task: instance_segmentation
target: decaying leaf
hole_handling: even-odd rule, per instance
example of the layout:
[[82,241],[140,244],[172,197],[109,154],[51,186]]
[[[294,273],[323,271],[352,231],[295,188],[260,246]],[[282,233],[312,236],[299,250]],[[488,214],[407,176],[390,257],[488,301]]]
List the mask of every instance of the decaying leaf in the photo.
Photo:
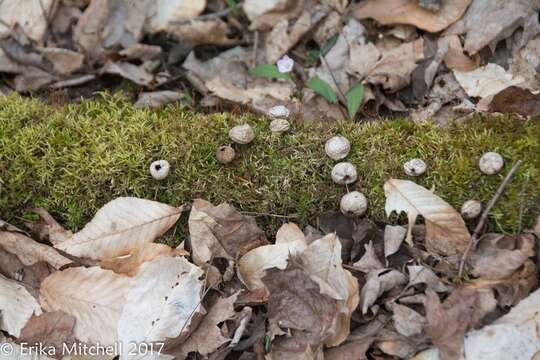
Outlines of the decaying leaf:
[[345,360],[349,359],[362,360],[367,360],[366,353],[374,339],[369,337],[365,339],[349,341],[337,347],[324,350],[324,360]]
[[469,96],[483,98],[494,95],[511,86],[517,86],[523,83],[524,79],[518,76],[515,77],[511,74],[507,72],[500,66],[494,63],[490,63],[484,66],[469,72],[464,72],[455,70],[454,74],[457,80]]
[[109,270],[104,270],[98,267],[85,268],[81,267],[76,267],[53,273],[43,281],[40,291],[40,302],[45,311],[62,311],[77,318],[74,331],[77,339],[81,341],[96,342],[106,345],[112,344],[118,339],[117,334],[118,321],[127,298],[126,296],[130,286],[130,278],[116,274]]
[[60,311],[44,312],[41,315],[32,317],[26,324],[17,340],[20,343],[25,343],[31,345],[40,345],[44,348],[54,347],[56,354],[61,355],[64,351],[64,344],[69,346],[75,342],[74,330],[76,319],[72,316]]
[[184,257],[158,257],[152,261],[144,263],[137,274],[133,279],[132,285],[126,296],[127,301],[122,311],[118,326],[118,339],[127,347],[129,343],[134,342],[138,343],[164,341],[168,338],[174,339],[187,334],[191,331],[190,324],[196,314],[204,313],[204,309],[200,303],[202,294],[203,280],[199,279],[204,275],[202,269],[190,263]]
[[94,217],[83,229],[64,241],[57,243],[55,247],[75,256],[86,257],[97,260],[126,255],[141,247],[146,243],[152,242],[158,237],[164,234],[180,217],[182,209],[153,201],[130,197],[120,197],[108,203],[98,211]]
[[354,10],[354,14],[358,19],[369,18],[373,18],[382,24],[386,25],[391,24],[410,24],[429,32],[438,32],[446,28],[460,18],[465,12],[472,0],[465,0],[443,1],[441,9],[436,12],[432,12],[421,7],[416,0],[368,0],[358,4]]
[[407,336],[411,336],[419,334],[423,331],[423,328],[426,321],[424,317],[409,307],[395,303],[392,304],[393,318],[394,326],[398,332],[402,335]]
[[189,218],[190,241],[193,252],[193,258],[195,263],[201,265],[209,261],[213,258],[225,258],[231,260],[236,260],[253,248],[266,244],[267,242],[263,232],[257,225],[254,218],[243,215],[237,211],[234,207],[228,204],[222,204],[215,206],[205,200],[197,199],[193,203]]
[[360,302],[363,314],[367,314],[368,310],[383,293],[397,286],[405,284],[407,280],[407,277],[399,271],[391,269],[382,269],[369,272],[367,276],[366,282],[361,291],[360,298]]
[[83,67],[84,61],[84,55],[80,53],[66,49],[60,48],[56,48],[48,47],[46,48],[42,48],[40,49],[45,59],[46,59],[52,63],[54,72],[61,75],[68,75],[78,71]]
[[41,315],[41,308],[36,300],[21,284],[13,280],[7,278],[0,274],[0,330],[5,330],[9,334],[19,338],[22,329],[33,314],[37,315]]
[[353,267],[363,272],[367,273],[373,270],[378,270],[384,268],[383,264],[381,263],[374,250],[372,241],[368,242],[370,243],[364,245],[365,249],[365,252],[361,259],[353,264]]
[[385,183],[384,187],[386,198],[386,202],[385,209],[388,216],[394,211],[398,213],[403,212],[407,213],[409,222],[406,240],[412,247],[412,228],[418,215],[422,215],[425,219],[426,231],[426,246],[428,250],[443,255],[453,255],[461,253],[465,250],[470,239],[470,235],[466,226],[463,220],[457,211],[439,197],[423,187],[418,185],[411,181],[405,180],[390,179]]
[[536,116],[540,115],[540,93],[534,93],[527,89],[525,89],[515,86],[511,86],[504,89],[493,96],[488,106],[488,112],[515,113],[525,116]]
[[445,292],[449,290],[449,289],[433,271],[427,267],[419,265],[414,265],[412,266],[407,266],[409,274],[409,282],[407,287],[413,286],[417,284],[426,284],[427,288],[431,289],[436,292]]
[[223,336],[219,324],[234,317],[236,313],[234,309],[234,304],[238,296],[238,292],[226,298],[220,297],[214,305],[210,309],[205,317],[201,321],[196,329],[185,342],[180,345],[177,349],[170,352],[176,359],[180,360],[185,359],[190,352],[196,352],[203,356],[207,356],[215,351],[222,345],[230,341],[230,339]]
[[473,58],[466,55],[462,46],[460,38],[456,35],[450,35],[448,36],[444,36],[439,39],[439,44],[444,43],[448,44],[448,51],[444,58],[444,63],[448,68],[452,70],[465,71],[471,71],[478,67],[480,59],[479,55]]
[[54,13],[57,4],[56,0],[27,1],[21,2],[17,0],[5,0],[0,3],[0,36],[4,35],[10,31],[10,28],[17,24],[21,26],[26,34],[33,40],[39,43],[43,42],[43,37],[47,28],[48,20]]
[[499,0],[492,0],[488,1],[478,0],[474,0],[461,20],[451,26],[446,33],[459,35],[466,33],[464,49],[468,54],[475,54],[488,45],[495,47],[497,42],[510,36],[518,27],[522,26],[526,20],[540,8],[540,4],[534,0],[515,0],[511,1]]
[[13,232],[0,231],[0,247],[9,252],[16,255],[24,265],[29,266],[34,264],[40,261],[44,261],[57,270],[73,262],[72,261],[58,253],[54,248],[37,242],[21,233]]
[[146,107],[153,108],[158,108],[171,103],[175,103],[180,101],[185,96],[183,92],[165,90],[164,91],[148,92],[140,93],[136,102],[133,106],[140,108]]
[[523,234],[514,239],[505,235],[491,234],[487,234],[482,237],[477,250],[471,257],[472,271],[472,275],[488,280],[497,280],[506,278],[510,276],[527,261],[527,259],[534,255],[535,240],[533,235],[529,234]]
[[384,250],[385,258],[397,252],[406,236],[407,230],[402,226],[398,225],[394,226],[390,225],[386,225],[384,231]]

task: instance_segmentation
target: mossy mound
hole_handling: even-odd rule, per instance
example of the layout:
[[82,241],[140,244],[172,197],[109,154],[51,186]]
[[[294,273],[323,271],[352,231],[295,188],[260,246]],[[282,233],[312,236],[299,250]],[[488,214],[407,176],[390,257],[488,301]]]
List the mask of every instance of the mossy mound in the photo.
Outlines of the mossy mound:
[[[39,101],[14,96],[0,97],[0,218],[15,222],[31,207],[44,207],[69,229],[76,230],[86,223],[100,206],[117,196],[135,196],[177,205],[202,197],[215,203],[230,202],[242,211],[295,216],[292,220],[306,225],[320,212],[336,208],[345,189],[332,183],[330,173],[333,163],[324,153],[324,142],[333,134],[344,134],[354,146],[348,159],[358,167],[359,181],[352,187],[365,193],[370,202],[368,215],[376,220],[385,220],[383,183],[390,177],[406,178],[401,164],[415,156],[424,159],[428,165],[427,175],[413,179],[427,188],[434,188],[436,193],[458,209],[466,199],[475,198],[487,203],[514,161],[522,159],[524,164],[492,212],[492,230],[512,232],[529,225],[540,211],[540,122],[526,122],[512,117],[478,118],[464,124],[455,124],[443,130],[430,123],[418,125],[406,120],[387,121],[365,124],[346,122],[333,125],[295,123],[288,134],[277,136],[268,131],[268,120],[251,115],[235,116],[229,114],[197,115],[174,105],[158,111],[136,109],[120,96],[104,96],[100,101],[85,101],[80,104],[54,108]],[[251,123],[257,134],[254,144],[237,147],[238,159],[226,166],[219,164],[214,157],[218,145],[229,144],[228,128],[244,122]],[[496,176],[482,176],[477,167],[479,157],[486,151],[498,151],[506,160],[505,171]],[[148,173],[149,164],[155,159],[167,159],[173,168],[169,177],[165,182],[155,182]],[[274,227],[287,219],[262,216],[261,221]]]

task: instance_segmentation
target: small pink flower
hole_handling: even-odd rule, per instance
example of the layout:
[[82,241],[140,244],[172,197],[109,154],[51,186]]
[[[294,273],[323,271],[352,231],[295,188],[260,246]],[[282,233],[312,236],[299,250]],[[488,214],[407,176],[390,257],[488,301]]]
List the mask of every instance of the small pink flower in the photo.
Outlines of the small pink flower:
[[294,60],[289,57],[288,55],[284,55],[282,58],[277,61],[277,67],[279,72],[283,73],[287,73],[292,71],[294,64]]

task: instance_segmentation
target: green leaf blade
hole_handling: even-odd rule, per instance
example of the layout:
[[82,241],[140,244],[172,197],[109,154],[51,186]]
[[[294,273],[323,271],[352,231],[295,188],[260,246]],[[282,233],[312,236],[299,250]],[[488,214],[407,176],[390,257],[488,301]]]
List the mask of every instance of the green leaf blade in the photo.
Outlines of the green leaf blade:
[[250,74],[254,76],[264,77],[266,78],[277,79],[292,80],[290,73],[281,73],[278,69],[276,65],[270,64],[261,64],[250,70]]
[[338,99],[336,94],[328,83],[317,76],[316,76],[307,81],[307,86],[311,89],[316,93],[322,96],[331,103],[337,103]]
[[363,102],[364,96],[364,87],[362,83],[357,83],[356,85],[349,89],[345,96],[347,103],[347,108],[349,117],[352,121],[360,108]]

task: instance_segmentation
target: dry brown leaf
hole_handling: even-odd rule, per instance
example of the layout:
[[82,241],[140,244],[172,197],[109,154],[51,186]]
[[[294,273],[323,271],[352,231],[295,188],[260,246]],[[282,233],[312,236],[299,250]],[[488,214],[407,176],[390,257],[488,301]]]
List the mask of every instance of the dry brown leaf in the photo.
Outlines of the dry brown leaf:
[[[306,274],[302,270],[295,268],[290,268],[283,271],[275,269],[269,270],[263,280],[270,293],[268,300],[268,317],[271,328],[282,329],[289,329],[292,333],[292,340],[298,342],[296,349],[298,353],[302,353],[309,349],[314,353],[321,351],[323,342],[328,338],[335,336],[335,323],[339,315],[338,308],[338,302],[320,293],[319,286]],[[290,344],[278,344],[282,349],[277,351],[284,351]],[[275,353],[274,346],[271,353]]]
[[403,44],[390,50],[381,52],[382,56],[378,62],[372,67],[367,76],[366,81],[372,84],[380,84],[387,91],[394,92],[408,85],[411,81],[411,75],[417,66],[418,61],[424,60],[423,39],[421,38],[415,41]]
[[227,23],[218,18],[204,21],[198,21],[194,20],[181,25],[172,26],[168,29],[168,33],[178,40],[189,44],[193,46],[200,45],[212,45],[229,46],[239,42],[239,40],[229,35],[233,33]]
[[37,242],[30,238],[20,233],[0,231],[0,247],[9,252],[16,255],[18,258],[24,265],[29,266],[41,261],[45,262],[52,266],[53,268],[58,270],[67,265],[72,263],[72,261],[58,253],[54,248]]
[[511,86],[504,89],[492,97],[488,107],[488,112],[511,113],[516,113],[525,116],[535,116],[540,115],[540,93],[534,93],[527,89],[525,89],[515,86]]
[[449,290],[449,289],[436,275],[432,270],[424,266],[418,265],[414,266],[407,266],[409,274],[409,282],[407,287],[413,286],[417,284],[426,284],[427,287],[437,292],[445,292]]
[[418,215],[422,215],[425,219],[426,231],[426,236],[425,240],[427,249],[438,254],[445,255],[455,255],[463,252],[467,246],[470,238],[468,230],[463,220],[457,211],[439,197],[423,187],[411,181],[406,180],[390,179],[385,183],[384,187],[386,198],[385,210],[388,216],[395,211],[399,213],[403,212],[407,213],[409,222],[406,241],[412,246],[412,228]]
[[12,27],[16,24],[20,25],[29,38],[39,43],[43,42],[43,37],[48,25],[48,19],[53,16],[58,2],[56,0],[26,1],[22,2],[17,0],[5,0],[0,3],[0,37],[9,33]]
[[101,70],[101,73],[106,74],[111,74],[120,76],[137,84],[148,87],[157,83],[162,80],[159,79],[147,70],[144,65],[136,65],[126,62],[116,62],[108,61]]
[[29,222],[25,223],[25,224],[39,241],[43,242],[47,241],[55,245],[73,236],[73,233],[64,229],[45,209],[41,208],[35,208],[30,210],[39,216],[39,220],[34,222]]
[[165,91],[148,92],[144,92],[139,94],[138,98],[134,106],[138,108],[142,108],[146,107],[153,108],[159,108],[171,103],[176,103],[180,101],[185,97],[184,93],[178,91],[174,91],[164,90]]
[[21,331],[33,314],[37,315],[41,315],[41,308],[36,300],[21,284],[16,281],[7,278],[0,274],[0,330],[5,330],[9,334],[16,337],[20,336]]
[[60,48],[54,48],[49,47],[45,48],[40,49],[45,59],[46,59],[52,63],[54,72],[61,75],[68,75],[73,73],[79,70],[83,67],[84,63],[84,55],[80,53],[66,49]]
[[285,54],[309,31],[328,13],[328,9],[320,5],[317,4],[313,6],[305,8],[298,19],[291,25],[288,19],[284,19],[278,22],[267,35],[264,48],[266,56],[266,61],[270,63],[274,63]]
[[417,312],[410,308],[406,306],[395,303],[392,304],[393,318],[394,326],[398,333],[405,336],[413,336],[422,333],[424,325],[426,321],[424,317]]
[[373,43],[361,44],[355,42],[351,44],[349,51],[349,57],[347,65],[347,72],[355,75],[361,78],[366,77],[374,68],[381,58],[381,53],[377,47]]
[[142,44],[139,43],[128,47],[118,52],[119,55],[123,57],[127,60],[136,60],[147,61],[152,60],[156,58],[162,54],[162,50],[161,46]]
[[62,311],[73,316],[77,319],[74,332],[78,340],[85,342],[98,342],[105,345],[112,345],[117,339],[117,328],[122,309],[127,299],[126,295],[131,284],[130,278],[116,274],[109,270],[104,270],[98,267],[82,268],[84,267],[76,267],[53,273],[43,281],[40,291],[40,301],[45,311]]
[[70,347],[75,341],[74,330],[76,320],[75,317],[60,311],[42,313],[41,315],[32,317],[26,324],[17,340],[18,343],[24,343],[30,346],[35,345],[45,348],[55,348],[54,352],[59,356],[65,351],[64,346]]
[[30,66],[26,66],[24,71],[13,78],[14,86],[15,90],[20,93],[26,93],[32,91],[36,91],[41,89],[59,79],[57,77],[47,72],[35,67]]
[[391,269],[381,269],[369,272],[366,279],[366,282],[361,290],[360,299],[362,314],[367,314],[368,310],[383,293],[395,287],[405,284],[407,280],[407,277],[399,271]]
[[368,339],[358,340],[347,342],[337,347],[324,350],[324,360],[348,360],[352,359],[359,360],[367,360],[366,353],[370,347],[373,341],[373,338],[366,338]]
[[444,63],[448,68],[452,70],[465,71],[471,71],[479,66],[480,58],[478,55],[473,58],[471,58],[465,54],[460,40],[457,35],[450,35],[441,37],[438,42],[440,44],[444,43],[448,44],[448,51],[444,59]]
[[408,359],[417,351],[418,345],[412,337],[406,337],[402,335],[395,331],[387,329],[382,329],[377,335],[375,344],[381,351],[388,355],[396,357],[400,359]]
[[251,21],[250,30],[265,31],[271,30],[278,22],[284,19],[292,20],[298,18],[303,10],[307,7],[306,0],[247,0],[243,2],[243,9],[247,16]]
[[225,203],[215,206],[205,200],[197,199],[193,203],[189,218],[190,241],[193,252],[193,258],[195,263],[201,265],[209,261],[213,258],[225,258],[231,260],[236,260],[252,249],[267,244],[266,238],[263,232],[257,225],[254,218],[240,214],[233,206]]
[[407,230],[402,226],[398,225],[394,226],[390,225],[386,225],[384,232],[384,250],[385,258],[397,252],[406,236]]
[[202,320],[194,332],[190,335],[188,339],[177,348],[167,353],[174,355],[176,359],[181,360],[185,359],[190,352],[195,352],[203,356],[207,356],[215,351],[222,345],[230,341],[231,339],[224,337],[220,328],[219,324],[234,317],[236,313],[234,309],[234,304],[238,296],[238,292],[227,298],[220,297],[214,305],[210,309],[207,314]]
[[369,243],[364,245],[365,249],[365,252],[361,259],[353,264],[353,267],[365,273],[367,273],[373,270],[378,270],[384,268],[383,264],[381,263],[374,250],[372,241],[369,241]]
[[157,1],[147,3],[147,9],[146,30],[151,33],[166,32],[173,28],[174,24],[180,21],[194,18],[202,13],[206,7],[208,1],[204,0],[192,0],[188,1],[182,0],[159,0]]
[[142,264],[139,271],[132,281],[118,324],[118,339],[127,352],[130,343],[141,343],[162,342],[166,340],[185,336],[192,331],[191,324],[195,315],[204,313],[204,309],[201,304],[201,299],[203,290],[202,269],[192,264],[182,257],[159,257],[149,262]]
[[441,305],[438,295],[433,291],[429,289],[425,292],[427,296],[425,305],[426,309],[426,317],[428,323],[425,328],[426,333],[431,339],[433,344],[437,346],[441,354],[441,359],[458,359],[461,353],[463,337],[468,330],[477,324],[478,321],[485,315],[481,308],[481,297],[478,291],[465,288],[457,288]]
[[182,207],[178,208],[153,201],[130,197],[120,197],[108,203],[99,210],[91,221],[83,229],[64,241],[57,243],[55,247],[72,255],[99,260],[126,255],[141,247],[146,243],[150,243],[163,234],[176,223],[182,212]]
[[140,248],[135,249],[131,254],[121,257],[106,259],[102,260],[99,264],[101,268],[111,270],[119,274],[124,274],[129,276],[133,276],[138,272],[139,268],[144,262],[151,261],[160,256],[173,256],[175,251],[175,250],[165,244],[147,243]]
[[483,98],[494,95],[511,86],[517,86],[523,83],[524,79],[518,76],[515,77],[509,73],[502,67],[494,63],[490,63],[485,66],[479,68],[475,70],[467,72],[458,71],[454,70],[454,74],[457,80],[469,96]]
[[38,296],[38,291],[41,283],[51,272],[51,267],[44,262],[39,262],[29,266],[23,264],[16,255],[6,251],[0,247],[0,273],[14,280],[21,282],[32,295],[36,297]]
[[360,19],[369,18],[373,18],[384,25],[395,24],[409,24],[433,33],[443,30],[460,18],[465,12],[472,0],[465,0],[443,1],[441,9],[436,12],[432,12],[423,8],[414,0],[367,0],[356,5],[354,12],[354,16]]
[[[494,234],[486,234],[481,239],[479,247],[470,259],[472,266],[472,275],[488,280],[497,280],[506,278],[510,276],[530,258],[534,255],[535,237],[531,234],[523,234],[517,237],[517,239],[513,239],[504,235]],[[509,248],[504,244],[509,242],[513,245]]]
[[468,53],[473,55],[477,53],[483,48],[489,45],[495,46],[499,41],[507,38],[533,14],[540,9],[540,4],[535,0],[515,0],[511,1],[499,0],[492,0],[488,1],[480,0],[474,0],[461,20],[452,25],[446,32],[446,34],[466,34],[464,49]]

